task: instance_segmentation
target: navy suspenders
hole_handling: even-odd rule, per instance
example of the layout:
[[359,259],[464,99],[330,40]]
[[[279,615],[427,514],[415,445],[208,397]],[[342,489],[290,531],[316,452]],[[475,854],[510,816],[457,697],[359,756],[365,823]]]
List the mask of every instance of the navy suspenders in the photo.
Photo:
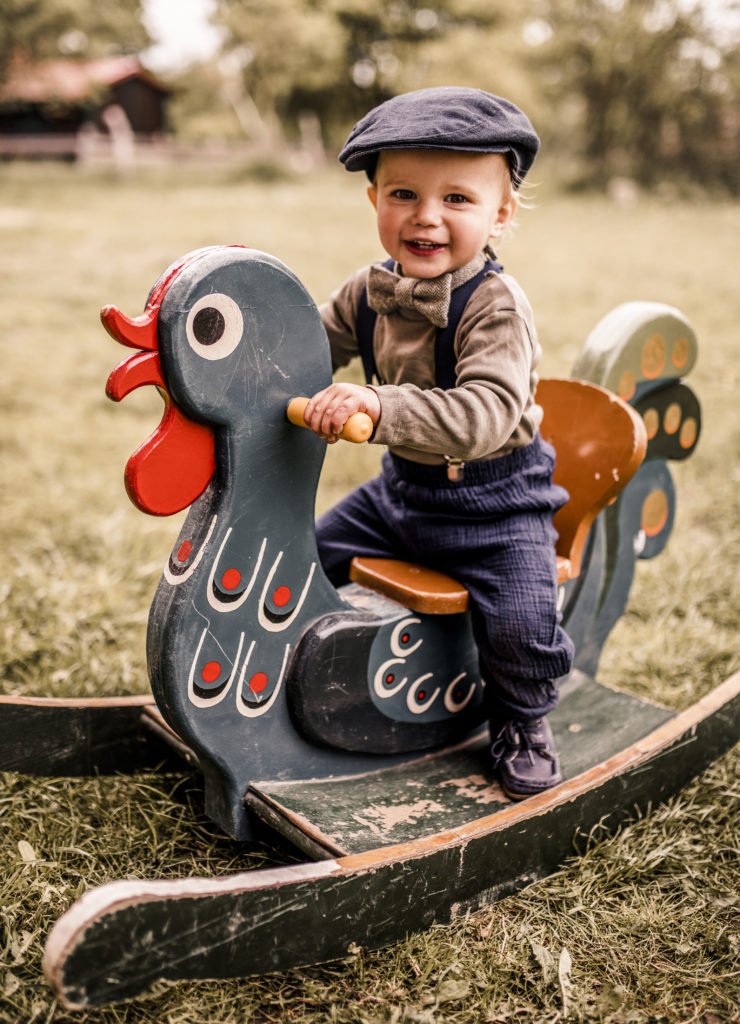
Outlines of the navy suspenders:
[[[435,344],[435,386],[446,390],[456,387],[456,359],[454,349],[454,341],[456,330],[466,304],[487,273],[491,272],[502,273],[503,266],[489,258],[482,269],[472,278],[452,291],[447,327],[437,329]],[[374,379],[383,384],[375,362],[373,343],[374,330],[378,314],[369,307],[366,289],[363,289],[359,299],[355,326],[359,350],[367,382],[371,383]],[[396,261],[389,259],[383,264],[387,269],[393,271]]]

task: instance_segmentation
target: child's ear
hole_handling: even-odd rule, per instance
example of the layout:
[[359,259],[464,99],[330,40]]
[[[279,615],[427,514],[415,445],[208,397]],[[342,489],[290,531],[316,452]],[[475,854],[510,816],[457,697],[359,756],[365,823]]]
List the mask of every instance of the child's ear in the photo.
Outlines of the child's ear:
[[514,194],[504,203],[499,208],[492,224],[491,233],[494,236],[500,236],[513,219],[516,213],[518,206],[518,197]]
[[368,186],[367,194],[374,208],[377,209],[377,188],[374,182]]

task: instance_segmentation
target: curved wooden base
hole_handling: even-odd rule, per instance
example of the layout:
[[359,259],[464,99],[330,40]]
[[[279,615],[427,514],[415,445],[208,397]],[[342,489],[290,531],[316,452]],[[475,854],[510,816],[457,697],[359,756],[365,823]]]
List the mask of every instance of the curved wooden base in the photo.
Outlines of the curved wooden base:
[[58,921],[48,939],[44,970],[60,1001],[74,1009],[125,999],[145,990],[157,979],[218,979],[252,975],[341,958],[352,942],[376,948],[506,896],[556,870],[573,852],[573,835],[598,823],[611,831],[630,816],[670,797],[736,742],[740,734],[740,672],[688,710],[674,716],[625,749],[541,795],[422,839],[313,863],[249,872],[221,879],[113,882],[87,894]]
[[46,776],[84,776],[117,772],[127,773],[155,767],[172,759],[171,748],[142,726],[142,711],[154,707],[153,697],[141,696],[79,699],[0,696],[0,771],[16,771],[24,774]]

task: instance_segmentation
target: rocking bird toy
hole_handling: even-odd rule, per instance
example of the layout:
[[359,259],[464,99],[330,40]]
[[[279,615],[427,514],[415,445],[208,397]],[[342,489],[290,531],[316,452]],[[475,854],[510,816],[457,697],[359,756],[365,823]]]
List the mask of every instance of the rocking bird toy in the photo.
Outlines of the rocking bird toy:
[[140,384],[157,384],[168,396],[165,418],[155,434],[129,461],[126,473],[128,494],[142,510],[163,515],[193,504],[164,572],[150,615],[148,658],[152,688],[166,722],[195,751],[205,775],[207,811],[236,839],[250,834],[243,796],[254,778],[290,778],[364,771],[376,765],[364,755],[418,750],[460,737],[478,722],[481,688],[465,617],[442,622],[364,593],[346,600],[329,584],[318,562],[313,526],[315,494],[325,446],[318,438],[291,425],[285,414],[290,398],[324,388],[332,376],[327,343],[316,308],[297,279],[275,259],[245,248],[223,247],[197,252],[166,272],[154,288],[144,317],[131,321],[110,306],[103,310],[103,322],[116,340],[141,349],[111,373],[107,393],[117,401]]
[[[575,828],[616,827],[630,812],[670,796],[738,738],[737,676],[680,715],[595,681],[600,651],[627,602],[636,560],[659,555],[671,533],[676,499],[668,462],[689,457],[699,440],[700,404],[684,380],[697,358],[695,334],[679,310],[656,303],[625,303],[603,319],[586,341],[571,380],[542,380],[536,395],[545,412],[541,432],[557,449],[556,479],[571,496],[555,518],[562,621],[576,644],[576,662],[552,719],[566,781],[538,796],[513,806],[490,779],[482,720],[482,686],[462,587],[426,567],[373,559],[355,559],[350,584],[336,591],[318,561],[312,515],[325,444],[301,424],[300,401],[330,383],[329,348],[316,307],[297,277],[273,256],[239,246],[214,246],[189,253],[166,270],[150,292],[143,315],[130,318],[111,305],[102,309],[103,324],[116,341],[135,350],[110,375],[107,392],[117,402],[142,385],[158,386],[166,405],[160,426],[128,461],[124,482],[134,504],[155,516],[190,509],[168,557],[150,610],[147,655],[153,699],[64,701],[0,698],[1,767],[37,773],[70,774],[153,767],[172,749],[204,773],[206,811],[228,835],[243,841],[267,826],[283,834],[308,857],[306,863],[212,879],[112,882],[87,894],[58,921],[48,941],[44,968],[62,1003],[76,1009],[134,995],[156,979],[233,977],[340,957],[353,941],[374,947],[503,896],[553,870],[569,855]],[[30,736],[44,737],[43,756],[30,749]],[[356,441],[368,434],[362,421],[349,425]]]

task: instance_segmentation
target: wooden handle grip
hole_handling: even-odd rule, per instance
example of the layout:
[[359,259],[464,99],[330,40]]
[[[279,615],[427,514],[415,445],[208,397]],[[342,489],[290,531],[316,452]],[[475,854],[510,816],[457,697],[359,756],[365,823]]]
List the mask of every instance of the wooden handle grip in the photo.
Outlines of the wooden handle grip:
[[[362,412],[357,412],[350,416],[339,436],[343,439],[355,443],[361,443],[367,441],[374,429],[374,425],[370,416]],[[304,420],[304,411],[310,399],[303,397],[295,397],[289,401],[286,412],[288,420],[294,425],[306,428],[307,426]]]

